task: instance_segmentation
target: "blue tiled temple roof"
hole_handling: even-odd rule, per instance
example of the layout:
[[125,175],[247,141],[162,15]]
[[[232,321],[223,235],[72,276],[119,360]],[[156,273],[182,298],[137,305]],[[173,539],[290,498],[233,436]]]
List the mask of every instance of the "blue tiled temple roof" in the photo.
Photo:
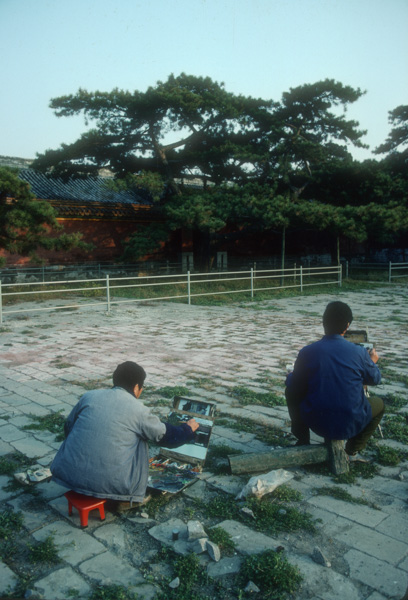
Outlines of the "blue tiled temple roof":
[[30,184],[32,191],[37,198],[45,200],[61,200],[78,202],[82,204],[92,203],[121,204],[133,204],[147,205],[151,204],[149,201],[133,192],[129,191],[115,191],[110,189],[106,184],[109,178],[98,177],[82,179],[72,179],[65,181],[59,178],[53,178],[33,169],[21,169],[18,177]]

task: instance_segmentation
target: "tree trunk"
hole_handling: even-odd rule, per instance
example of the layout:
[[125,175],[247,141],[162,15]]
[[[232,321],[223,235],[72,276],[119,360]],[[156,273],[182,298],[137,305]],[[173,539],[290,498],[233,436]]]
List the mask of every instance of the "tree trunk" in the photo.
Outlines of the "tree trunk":
[[285,257],[286,237],[286,227],[284,226],[282,230],[282,234],[281,253],[281,263],[282,275],[280,281],[280,285],[283,286],[284,284],[284,280],[283,271],[285,267]]
[[194,264],[196,269],[203,272],[208,272],[210,268],[210,231],[205,231],[195,230],[193,234],[194,260]]
[[340,266],[340,235],[338,234],[336,238],[336,253],[337,265]]
[[272,449],[268,452],[228,456],[231,472],[233,474],[261,474],[279,468],[287,468],[323,462],[329,460],[332,472],[337,475],[348,472],[348,463],[344,447],[344,442],[340,440],[327,440],[325,444],[321,444],[301,446],[296,446],[280,449]]

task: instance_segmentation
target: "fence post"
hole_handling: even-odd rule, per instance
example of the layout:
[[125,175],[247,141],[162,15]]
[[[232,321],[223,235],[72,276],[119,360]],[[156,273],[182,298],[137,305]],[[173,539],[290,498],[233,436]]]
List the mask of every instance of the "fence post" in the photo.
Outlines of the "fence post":
[[187,274],[187,285],[188,301],[188,305],[192,304],[191,303],[191,283],[190,272],[188,269]]
[[294,264],[294,283],[296,284],[297,266],[296,261]]
[[2,283],[0,279],[0,324],[4,323],[3,322],[3,318],[2,303]]
[[300,290],[302,294],[303,292],[303,267],[304,266],[300,265]]
[[107,273],[106,278],[106,290],[107,308],[107,313],[110,314],[110,310],[111,306],[110,301],[110,291],[109,280],[109,276]]
[[255,298],[254,297],[254,270],[255,269],[251,268],[251,299]]
[[349,263],[350,262],[346,261],[346,276],[345,274],[346,279],[349,279]]
[[342,285],[342,264],[338,265],[338,284],[340,288]]
[[388,282],[391,283],[392,277],[392,264],[390,260],[389,263],[389,271]]

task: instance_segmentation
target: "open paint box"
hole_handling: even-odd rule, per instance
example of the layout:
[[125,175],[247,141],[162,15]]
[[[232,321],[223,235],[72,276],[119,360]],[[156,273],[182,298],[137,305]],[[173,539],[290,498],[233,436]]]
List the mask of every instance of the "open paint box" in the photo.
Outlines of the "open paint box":
[[194,418],[200,426],[195,432],[193,440],[175,449],[161,447],[158,455],[149,460],[149,473],[148,488],[170,493],[177,493],[197,480],[198,476],[202,469],[206,458],[215,415],[216,403],[176,396],[173,402],[173,408],[167,420],[171,425],[178,425]]

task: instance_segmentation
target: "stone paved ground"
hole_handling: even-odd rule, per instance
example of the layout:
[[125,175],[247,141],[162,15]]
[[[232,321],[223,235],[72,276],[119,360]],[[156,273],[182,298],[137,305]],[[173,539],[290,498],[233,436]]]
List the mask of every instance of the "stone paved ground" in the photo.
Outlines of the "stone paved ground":
[[[293,362],[300,347],[322,336],[320,315],[331,296],[326,294],[223,307],[204,307],[170,304],[121,305],[106,316],[101,307],[50,313],[27,313],[28,317],[9,316],[1,328],[0,371],[0,456],[18,451],[48,467],[59,445],[52,432],[23,429],[32,422],[32,415],[40,416],[60,411],[67,415],[90,381],[109,384],[110,375],[117,364],[128,359],[141,363],[149,374],[143,399],[162,415],[167,409],[152,390],[166,386],[186,386],[192,394],[217,401],[218,411],[229,416],[288,429],[286,409],[238,404],[231,391],[236,386],[246,386],[254,391],[282,393],[286,364]],[[358,479],[354,485],[340,485],[353,496],[375,503],[376,508],[316,494],[315,487],[334,486],[331,477],[301,469],[293,470],[297,477],[288,484],[304,495],[300,506],[318,520],[318,534],[282,534],[271,538],[235,521],[225,520],[220,525],[231,534],[238,547],[236,556],[216,562],[201,558],[211,576],[222,579],[238,570],[244,555],[283,545],[292,564],[297,564],[305,580],[295,597],[300,600],[377,600],[403,597],[408,581],[408,460],[395,467],[381,467],[374,479]],[[160,519],[142,519],[138,510],[121,515],[108,511],[105,522],[92,515],[88,529],[81,531],[77,514],[69,518],[63,489],[53,483],[37,484],[38,497],[11,486],[7,475],[0,475],[0,511],[9,508],[22,513],[25,522],[21,538],[32,545],[53,535],[62,562],[36,569],[27,562],[27,551],[19,561],[11,546],[3,545],[3,560],[0,564],[0,596],[12,591],[22,576],[32,576],[25,584],[35,595],[51,600],[69,597],[88,598],[95,583],[116,583],[136,590],[144,598],[152,598],[158,589],[145,576],[147,564],[151,574],[172,577],[163,564],[155,564],[154,557],[161,544],[171,545],[170,532],[174,524],[185,529],[188,518],[195,518],[193,508],[182,520],[171,507]],[[407,403],[399,412],[408,414],[408,392],[400,376],[408,377],[406,350],[408,314],[406,287],[396,286],[339,295],[351,304],[355,317],[353,328],[367,327],[388,372],[378,392],[402,395]],[[205,472],[202,479],[173,502],[174,506],[195,497],[206,499],[219,488],[235,494],[250,477],[214,476]],[[232,429],[216,424],[210,445],[225,444],[251,453],[267,449],[253,434]],[[312,560],[313,548],[318,545],[331,566],[324,566]],[[403,446],[396,441],[382,440],[378,443],[394,447]],[[184,553],[187,547],[181,538],[175,550]]]

